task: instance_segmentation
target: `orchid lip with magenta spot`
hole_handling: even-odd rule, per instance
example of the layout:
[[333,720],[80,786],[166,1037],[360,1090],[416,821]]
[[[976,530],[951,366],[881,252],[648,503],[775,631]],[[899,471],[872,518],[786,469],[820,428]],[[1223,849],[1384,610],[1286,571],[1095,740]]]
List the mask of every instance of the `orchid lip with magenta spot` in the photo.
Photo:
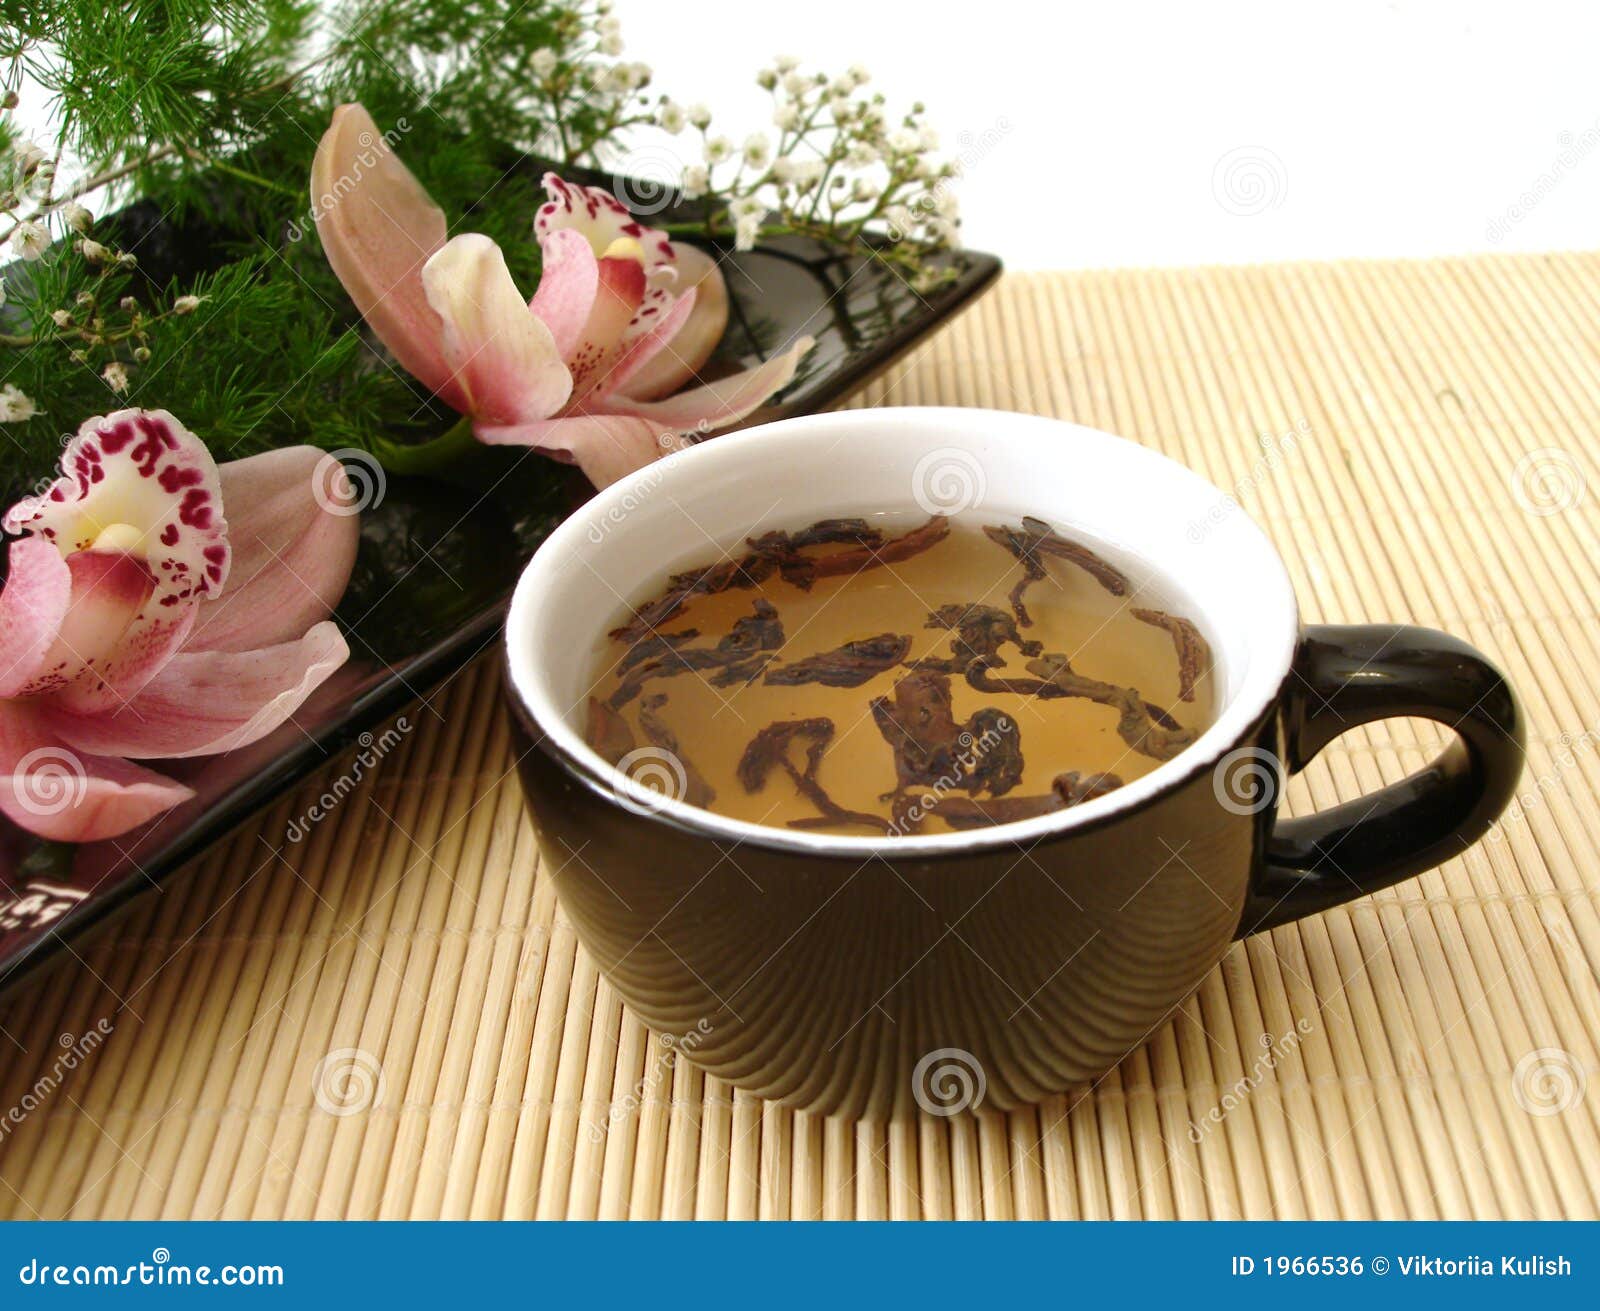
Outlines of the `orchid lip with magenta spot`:
[[349,654],[343,637],[328,616],[342,595],[356,556],[358,520],[328,508],[322,466],[330,457],[310,447],[290,447],[217,466],[205,444],[166,411],[125,410],[86,422],[62,453],[59,476],[47,489],[12,506],[0,523],[12,535],[0,607],[0,812],[22,828],[52,840],[87,841],[120,835],[189,798],[190,788],[134,762],[218,754],[257,740],[281,724]]
[[467,232],[448,238],[446,217],[400,160],[361,105],[338,107],[313,160],[311,194],[337,200],[316,210],[317,227],[329,262],[374,333],[417,380],[470,421],[476,437],[487,444],[532,446],[576,462],[597,486],[605,486],[683,443],[683,434],[705,434],[741,421],[789,381],[812,339],[802,336],[759,366],[678,392],[709,358],[727,321],[727,297],[716,263],[640,223],[611,193],[545,174],[548,199],[532,223],[544,259],[540,283],[530,301],[516,287],[499,246],[485,235]]

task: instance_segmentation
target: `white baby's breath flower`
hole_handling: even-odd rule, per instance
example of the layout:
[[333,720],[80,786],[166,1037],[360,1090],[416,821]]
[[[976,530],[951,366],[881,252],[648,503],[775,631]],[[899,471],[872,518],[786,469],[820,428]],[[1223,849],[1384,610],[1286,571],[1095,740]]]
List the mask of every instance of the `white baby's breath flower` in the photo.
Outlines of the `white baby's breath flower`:
[[764,170],[772,160],[772,145],[765,134],[757,133],[750,136],[745,142],[743,148],[743,155],[745,163],[755,170]]
[[621,20],[607,12],[596,24],[596,31],[602,35],[613,35],[621,32]]
[[797,57],[790,55],[780,55],[774,59],[774,66],[779,74],[789,74],[798,68],[800,61]]
[[14,385],[6,383],[0,390],[0,423],[17,423],[26,422],[39,412],[35,402]]
[[760,236],[762,221],[761,215],[752,213],[740,216],[735,222],[735,248],[742,251],[753,249]]
[[128,372],[125,365],[119,361],[112,361],[105,366],[102,372],[102,378],[113,392],[120,394],[127,391],[129,384]]
[[173,305],[173,312],[178,315],[186,315],[195,311],[204,298],[191,294],[185,294],[176,298]]
[[870,73],[861,63],[853,63],[847,71],[847,75],[856,87],[864,85],[870,81]]
[[799,109],[793,102],[786,102],[779,105],[774,111],[773,122],[780,130],[789,131],[796,127],[799,122]]
[[877,184],[870,179],[863,177],[857,177],[851,183],[851,197],[853,201],[864,203],[876,197],[879,189]]
[[849,148],[846,155],[846,164],[854,168],[866,168],[879,160],[879,152],[867,141],[858,141]]
[[895,152],[901,154],[910,154],[917,151],[919,144],[919,135],[911,129],[903,127],[892,131],[888,137],[888,146]]
[[757,85],[766,91],[771,91],[777,86],[777,72],[772,69],[764,69],[757,73],[756,81]]
[[62,214],[69,228],[80,233],[87,232],[93,221],[93,215],[88,209],[75,202],[70,202],[62,209]]
[[48,152],[31,139],[19,139],[12,144],[12,151],[21,172],[28,173],[38,168],[47,158]]
[[16,255],[26,260],[36,260],[41,257],[50,244],[48,232],[42,224],[32,220],[24,220],[18,224],[11,239],[11,248]]
[[668,98],[662,102],[657,113],[657,123],[668,133],[676,135],[684,129],[687,119],[684,108]]
[[686,114],[688,121],[693,127],[703,130],[709,125],[712,116],[709,108],[702,103],[697,102],[687,107]]
[[624,48],[624,43],[619,33],[611,33],[602,36],[598,43],[598,48],[601,54],[614,57],[620,55]]
[[885,210],[884,217],[892,236],[899,239],[909,234],[915,225],[916,219],[911,210],[905,205],[892,205]]
[[681,192],[685,200],[693,200],[704,196],[709,188],[709,172],[703,165],[691,165],[684,169],[680,186]]
[[781,156],[774,161],[770,170],[770,176],[773,181],[781,186],[794,182],[796,174],[795,162],[791,157]]
[[76,248],[85,259],[92,263],[100,263],[106,260],[110,254],[106,247],[90,238],[80,238],[76,244]]
[[752,214],[759,218],[763,217],[766,211],[766,205],[754,196],[744,196],[733,199],[728,206],[729,213],[735,220]]
[[532,55],[530,63],[533,72],[540,80],[548,79],[557,67],[559,61],[556,53],[548,48],[541,48]]
[[810,80],[798,73],[789,73],[783,80],[783,88],[786,94],[793,98],[798,99],[805,95],[811,85]]
[[51,312],[51,318],[56,327],[65,329],[72,326],[73,320],[71,313],[65,309],[57,309]]
[[939,144],[939,136],[937,130],[929,125],[923,125],[918,130],[918,140],[919,148],[924,151],[932,151],[937,149]]
[[715,165],[722,163],[730,158],[734,149],[733,142],[728,137],[719,135],[708,139],[705,144],[705,159],[708,164]]

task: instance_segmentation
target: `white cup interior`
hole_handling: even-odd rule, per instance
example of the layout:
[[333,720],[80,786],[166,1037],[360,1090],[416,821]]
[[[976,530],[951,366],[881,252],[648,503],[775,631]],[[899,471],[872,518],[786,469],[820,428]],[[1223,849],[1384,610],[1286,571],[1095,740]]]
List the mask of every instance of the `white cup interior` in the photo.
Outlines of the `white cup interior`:
[[821,518],[898,512],[908,524],[945,508],[1000,523],[1035,515],[1065,534],[1090,537],[1136,580],[1150,579],[1172,610],[1195,622],[1212,648],[1219,713],[1200,738],[1176,758],[1094,801],[1045,816],[984,830],[888,838],[803,832],[760,826],[663,799],[657,813],[737,841],[829,852],[916,854],[1030,840],[1133,807],[1199,769],[1207,768],[1235,744],[1276,695],[1292,659],[1298,632],[1297,606],[1283,563],[1261,530],[1217,487],[1147,447],[1091,429],[1029,415],[959,408],[887,408],[808,416],[717,438],[670,457],[598,493],[547,538],[519,581],[506,624],[510,678],[531,716],[556,747],[596,779],[617,773],[583,741],[594,643],[625,607],[657,594],[668,574],[712,563],[764,530],[801,528]]

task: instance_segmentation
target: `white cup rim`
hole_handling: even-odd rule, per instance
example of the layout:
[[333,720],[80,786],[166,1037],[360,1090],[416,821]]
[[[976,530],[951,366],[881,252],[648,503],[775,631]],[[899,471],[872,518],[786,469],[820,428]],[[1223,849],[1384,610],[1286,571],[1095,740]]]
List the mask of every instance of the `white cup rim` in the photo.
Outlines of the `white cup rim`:
[[[1297,646],[1300,619],[1288,573],[1270,540],[1228,494],[1154,450],[1101,431],[1034,415],[950,407],[905,407],[837,411],[785,420],[703,442],[600,491],[552,532],[522,572],[506,620],[505,651],[509,688],[559,761],[588,786],[630,796],[627,778],[588,746],[576,718],[586,698],[573,695],[573,672],[610,616],[573,604],[574,588],[616,566],[618,579],[638,574],[624,600],[634,601],[668,572],[703,564],[751,532],[803,526],[821,517],[863,512],[848,499],[945,453],[976,462],[1007,487],[991,501],[1005,514],[1031,513],[1069,534],[1076,528],[1146,564],[1194,602],[1193,619],[1214,647],[1225,688],[1219,713],[1196,742],[1152,771],[1093,801],[1042,816],[979,830],[898,836],[862,836],[781,829],[739,820],[665,797],[651,800],[649,814],[661,822],[733,843],[833,856],[932,857],[1028,843],[1113,820],[1166,794],[1236,750],[1277,700]],[[785,479],[812,506],[749,523],[752,488],[765,504],[772,481]],[[795,483],[796,454],[806,442],[829,452],[827,487]],[[1125,496],[1135,484],[1151,501],[1095,527],[1084,516],[1116,514],[1116,493]],[[1063,474],[1101,480],[1098,486],[1063,496]],[[685,526],[687,515],[703,535],[681,543],[665,541]],[[572,634],[570,615],[576,611],[595,624],[593,633]],[[741,525],[725,532],[699,526],[720,515]]]

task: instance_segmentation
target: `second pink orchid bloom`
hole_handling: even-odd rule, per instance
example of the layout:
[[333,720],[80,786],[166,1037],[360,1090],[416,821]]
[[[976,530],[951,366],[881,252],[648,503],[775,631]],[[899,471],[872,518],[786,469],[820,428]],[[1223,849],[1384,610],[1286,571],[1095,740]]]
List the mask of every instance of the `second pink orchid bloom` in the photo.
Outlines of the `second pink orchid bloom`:
[[194,795],[187,786],[132,761],[214,755],[251,743],[280,725],[349,654],[345,640],[328,616],[341,597],[354,564],[359,528],[342,475],[323,452],[305,446],[285,448],[218,466],[203,443],[165,411],[126,410],[86,422],[62,453],[60,476],[40,494],[21,500],[0,521],[13,539],[0,604],[0,814],[41,837],[82,842],[119,835]]
[[675,248],[664,233],[643,227],[609,192],[545,176],[549,201],[539,209],[534,229],[543,253],[542,279],[530,303],[517,290],[499,247],[485,235],[467,233],[448,239],[445,215],[396,156],[361,105],[340,106],[317,150],[310,179],[318,232],[330,263],[373,332],[422,384],[472,421],[475,434],[484,443],[535,446],[574,459],[597,486],[605,486],[680,444],[682,433],[704,434],[744,419],[789,380],[812,339],[800,338],[786,352],[736,375],[658,399],[693,376],[713,350],[726,322],[726,294],[713,262],[692,247]]

